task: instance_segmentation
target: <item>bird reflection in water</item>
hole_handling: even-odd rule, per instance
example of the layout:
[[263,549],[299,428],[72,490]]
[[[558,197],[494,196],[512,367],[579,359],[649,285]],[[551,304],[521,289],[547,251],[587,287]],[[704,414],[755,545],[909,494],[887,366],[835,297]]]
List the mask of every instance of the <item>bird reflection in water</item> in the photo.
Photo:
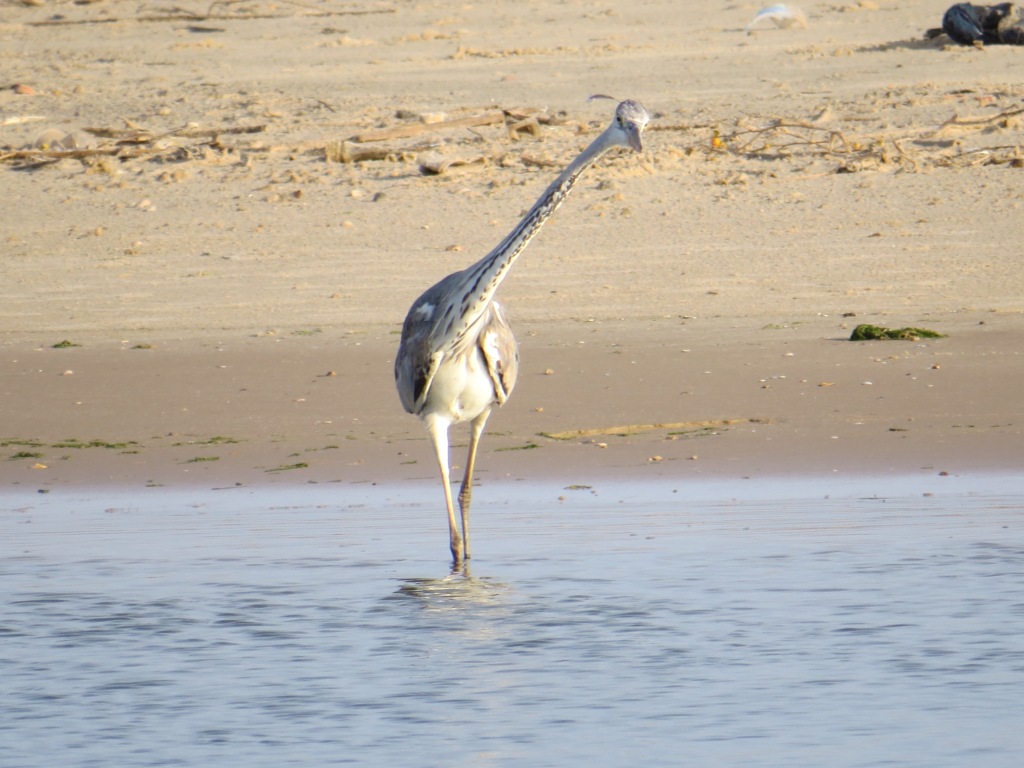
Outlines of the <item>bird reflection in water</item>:
[[399,597],[408,598],[419,601],[424,609],[437,611],[452,610],[468,606],[481,606],[500,603],[503,596],[509,592],[509,586],[487,578],[478,578],[470,575],[468,567],[464,565],[458,568],[453,568],[450,574],[441,578],[405,578],[394,594]]

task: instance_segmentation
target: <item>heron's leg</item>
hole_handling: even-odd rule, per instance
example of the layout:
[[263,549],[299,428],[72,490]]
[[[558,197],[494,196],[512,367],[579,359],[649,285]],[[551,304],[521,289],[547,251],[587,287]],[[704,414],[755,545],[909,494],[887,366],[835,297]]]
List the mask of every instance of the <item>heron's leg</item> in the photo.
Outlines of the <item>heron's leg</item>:
[[447,421],[428,416],[425,421],[428,433],[432,439],[440,472],[445,499],[448,519],[450,539],[450,547],[453,559],[456,565],[460,564],[463,559],[463,542],[457,527],[450,485],[450,480],[448,456],[449,451],[448,434],[449,425]]
[[479,442],[484,430],[490,412],[488,408],[471,422],[471,435],[466,468],[459,495],[459,501],[466,560],[470,558],[469,515],[476,456]]

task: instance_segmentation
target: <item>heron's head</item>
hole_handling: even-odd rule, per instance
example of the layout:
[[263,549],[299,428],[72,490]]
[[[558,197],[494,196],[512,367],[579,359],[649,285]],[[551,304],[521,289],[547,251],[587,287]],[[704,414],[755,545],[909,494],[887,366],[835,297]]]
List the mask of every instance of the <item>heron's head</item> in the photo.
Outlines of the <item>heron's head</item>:
[[642,145],[641,134],[650,120],[650,116],[646,108],[637,101],[627,100],[622,102],[617,106],[614,120],[610,128],[616,143],[622,146],[627,146],[636,151],[642,151]]

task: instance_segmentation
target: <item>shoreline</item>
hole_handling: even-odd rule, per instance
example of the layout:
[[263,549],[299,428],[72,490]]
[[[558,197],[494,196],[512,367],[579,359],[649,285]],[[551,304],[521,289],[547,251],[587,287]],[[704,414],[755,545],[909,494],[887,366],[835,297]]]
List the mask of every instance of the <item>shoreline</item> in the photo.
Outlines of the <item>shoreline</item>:
[[[740,503],[858,499],[940,499],[959,496],[1019,497],[1021,474],[1019,470],[981,471],[954,473],[933,472],[770,475],[744,478],[708,477],[675,478],[663,477],[641,483],[617,477],[592,478],[590,482],[566,485],[548,476],[540,479],[500,480],[480,485],[473,499],[473,512],[483,507],[497,513],[508,507],[571,507],[581,511],[592,505],[633,504],[638,508],[670,502],[707,507]],[[242,499],[252,499],[255,506],[286,509],[338,507],[347,512],[388,507],[438,511],[438,520],[443,523],[445,504],[435,483],[401,480],[391,482],[341,485],[337,482],[269,485],[238,485],[211,487],[205,485],[151,486],[71,485],[55,489],[9,488],[4,498],[6,512],[25,510],[40,504],[74,501],[90,505],[110,505],[107,511],[129,511],[201,500],[204,507],[216,498],[231,496],[234,505]]]

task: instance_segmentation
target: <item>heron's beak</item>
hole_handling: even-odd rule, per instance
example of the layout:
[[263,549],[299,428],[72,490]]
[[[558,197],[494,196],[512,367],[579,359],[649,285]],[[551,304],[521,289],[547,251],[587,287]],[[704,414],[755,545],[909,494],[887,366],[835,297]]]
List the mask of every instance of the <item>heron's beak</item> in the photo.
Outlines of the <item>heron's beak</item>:
[[640,152],[643,150],[641,134],[642,130],[642,127],[635,124],[630,124],[627,129],[627,140],[630,147],[635,151]]

